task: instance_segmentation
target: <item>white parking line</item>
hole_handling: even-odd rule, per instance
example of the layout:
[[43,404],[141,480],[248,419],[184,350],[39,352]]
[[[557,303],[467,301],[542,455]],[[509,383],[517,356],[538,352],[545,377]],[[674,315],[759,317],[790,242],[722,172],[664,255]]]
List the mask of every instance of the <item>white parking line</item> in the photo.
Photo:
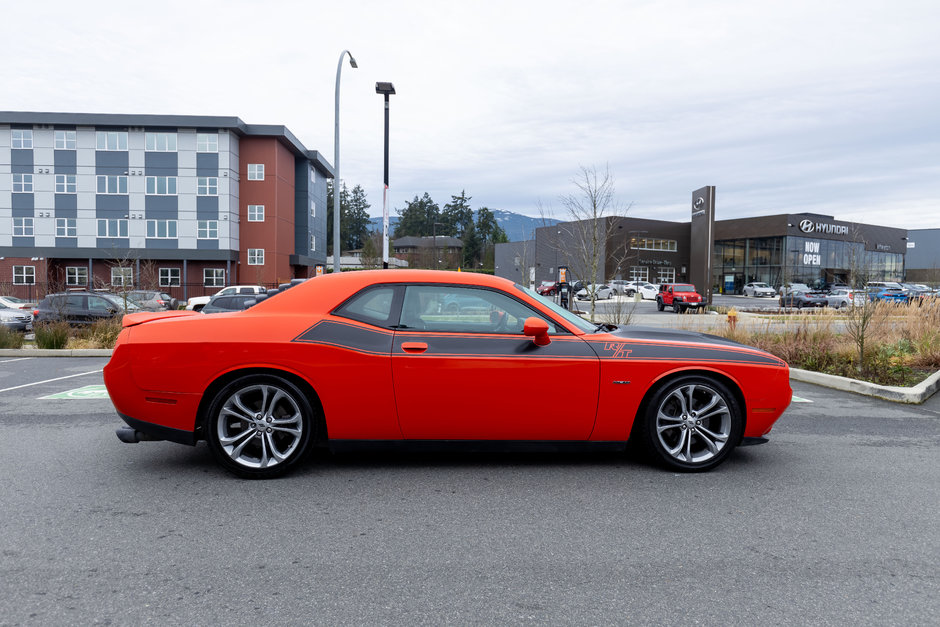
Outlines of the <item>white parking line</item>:
[[0,361],[0,363],[5,363],[21,361],[30,359],[34,359],[31,357],[27,357],[23,358],[17,358],[5,360]]
[[82,376],[99,373],[103,372],[103,368],[99,370],[65,376],[21,385],[4,389],[0,389],[0,393],[41,384],[46,383]]

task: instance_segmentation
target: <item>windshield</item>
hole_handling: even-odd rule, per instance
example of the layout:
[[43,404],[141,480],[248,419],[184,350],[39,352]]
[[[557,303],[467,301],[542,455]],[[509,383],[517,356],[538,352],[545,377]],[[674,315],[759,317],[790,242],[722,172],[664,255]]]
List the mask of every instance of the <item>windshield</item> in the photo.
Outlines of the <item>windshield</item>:
[[753,286],[756,287],[762,287],[760,288],[770,287],[765,283],[761,283],[763,282],[759,283],[754,283]]
[[535,292],[518,284],[514,284],[517,289],[536,299],[547,307],[558,316],[574,326],[578,329],[587,333],[595,331],[596,326],[573,313],[562,308],[551,301],[546,299]]

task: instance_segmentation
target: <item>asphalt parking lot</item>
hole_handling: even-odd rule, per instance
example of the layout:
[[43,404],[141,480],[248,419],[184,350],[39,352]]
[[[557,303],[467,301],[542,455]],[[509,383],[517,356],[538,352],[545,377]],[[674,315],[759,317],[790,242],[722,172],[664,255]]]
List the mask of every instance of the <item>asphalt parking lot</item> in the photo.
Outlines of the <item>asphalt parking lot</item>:
[[238,481],[217,468],[206,448],[158,442],[124,445],[112,433],[120,423],[100,387],[103,358],[2,359],[0,374],[0,624],[164,623],[215,624],[232,621],[343,624],[539,623],[860,624],[930,625],[940,611],[940,395],[919,406],[904,406],[796,382],[796,398],[764,446],[741,448],[717,471],[698,475],[668,473],[619,454],[321,454],[282,480],[263,482]]

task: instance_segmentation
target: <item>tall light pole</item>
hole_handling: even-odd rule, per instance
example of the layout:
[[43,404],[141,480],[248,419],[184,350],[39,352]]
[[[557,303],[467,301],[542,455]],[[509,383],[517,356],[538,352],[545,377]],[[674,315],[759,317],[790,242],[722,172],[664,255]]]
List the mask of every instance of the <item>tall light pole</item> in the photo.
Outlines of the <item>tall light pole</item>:
[[340,128],[339,117],[340,95],[340,81],[344,55],[348,55],[351,67],[356,69],[358,66],[354,58],[348,50],[343,50],[340,55],[337,68],[335,88],[335,117],[334,152],[334,168],[335,172],[333,190],[333,255],[334,261],[333,268],[334,272],[340,272],[340,257],[341,253],[340,238],[340,201],[342,189],[340,174]]
[[395,94],[395,88],[391,82],[376,82],[376,94],[384,94],[384,177],[383,200],[383,269],[388,269],[389,261],[389,219],[388,204],[389,174],[389,96]]

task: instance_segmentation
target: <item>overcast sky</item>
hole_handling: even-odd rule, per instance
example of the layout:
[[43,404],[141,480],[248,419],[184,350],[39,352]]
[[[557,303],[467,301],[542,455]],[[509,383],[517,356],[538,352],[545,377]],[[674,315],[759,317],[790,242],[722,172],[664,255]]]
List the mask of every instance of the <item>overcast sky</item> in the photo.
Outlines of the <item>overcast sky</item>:
[[207,115],[236,115],[249,124],[284,124],[307,146],[333,162],[334,92],[337,62],[343,49],[351,50],[360,67],[343,66],[341,86],[341,174],[348,186],[363,185],[375,216],[382,211],[383,107],[374,82],[393,81],[398,94],[391,97],[390,214],[424,191],[441,205],[463,189],[480,205],[536,216],[540,211],[565,219],[559,196],[571,192],[580,166],[611,169],[620,203],[635,217],[688,220],[692,190],[705,185],[717,186],[717,219],[809,211],[851,220],[908,228],[940,227],[940,3],[936,0],[766,2],[717,0],[599,2],[511,1],[295,2],[229,0],[225,2],[43,1],[0,0],[4,25],[0,43],[0,110]]

